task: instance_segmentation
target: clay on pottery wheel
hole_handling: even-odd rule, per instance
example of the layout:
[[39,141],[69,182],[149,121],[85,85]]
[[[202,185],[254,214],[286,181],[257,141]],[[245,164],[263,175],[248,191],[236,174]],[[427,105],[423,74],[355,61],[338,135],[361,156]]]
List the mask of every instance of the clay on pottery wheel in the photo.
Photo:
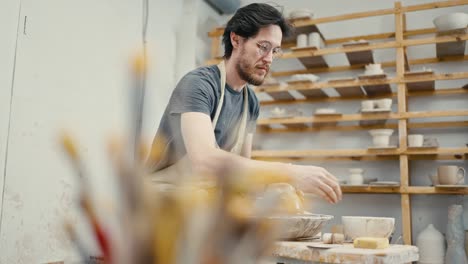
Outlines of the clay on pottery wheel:
[[268,186],[266,190],[266,194],[271,193],[275,194],[279,196],[279,202],[276,213],[283,214],[301,214],[305,213],[304,206],[304,202],[303,193],[291,185],[287,183],[276,183]]

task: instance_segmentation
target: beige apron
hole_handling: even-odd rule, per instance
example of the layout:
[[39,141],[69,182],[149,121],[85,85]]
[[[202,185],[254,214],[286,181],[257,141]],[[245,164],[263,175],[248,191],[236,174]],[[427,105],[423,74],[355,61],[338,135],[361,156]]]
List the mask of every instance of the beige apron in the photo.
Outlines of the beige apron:
[[[191,166],[187,154],[174,164],[168,167],[158,171],[152,174],[151,177],[152,181],[157,182],[171,182],[176,181],[182,177],[190,177],[191,173]],[[245,134],[247,125],[248,111],[249,106],[248,101],[248,91],[247,87],[243,87],[244,98],[243,111],[236,141],[230,152],[239,155],[241,154],[243,146],[245,139]],[[226,77],[225,62],[223,61],[217,65],[219,69],[220,73],[221,87],[221,95],[216,111],[214,119],[212,121],[213,130],[215,129],[223,106],[224,100],[225,89],[226,81]],[[219,147],[215,140],[215,145],[218,149]]]

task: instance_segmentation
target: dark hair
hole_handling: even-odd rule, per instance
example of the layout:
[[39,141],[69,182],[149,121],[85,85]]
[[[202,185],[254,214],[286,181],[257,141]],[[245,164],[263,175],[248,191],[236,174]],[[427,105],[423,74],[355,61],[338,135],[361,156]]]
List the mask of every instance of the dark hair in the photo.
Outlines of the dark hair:
[[281,29],[283,36],[283,38],[289,36],[292,31],[292,27],[283,16],[279,10],[269,4],[259,3],[253,3],[238,9],[232,18],[228,22],[223,35],[223,42],[225,51],[223,56],[226,58],[230,58],[233,48],[230,37],[230,33],[233,32],[242,37],[247,38],[258,35],[257,34],[261,28],[271,25],[278,25]]

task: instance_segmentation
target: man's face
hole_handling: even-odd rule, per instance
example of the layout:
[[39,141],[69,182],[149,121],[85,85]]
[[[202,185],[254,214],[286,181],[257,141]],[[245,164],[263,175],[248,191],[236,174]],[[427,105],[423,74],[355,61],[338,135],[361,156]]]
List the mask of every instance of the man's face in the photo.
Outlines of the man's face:
[[254,38],[242,39],[239,49],[238,61],[236,65],[236,68],[239,75],[243,80],[253,85],[261,85],[269,71],[273,58],[273,54],[281,46],[282,32],[279,26],[275,25],[271,25],[260,29],[258,33]]

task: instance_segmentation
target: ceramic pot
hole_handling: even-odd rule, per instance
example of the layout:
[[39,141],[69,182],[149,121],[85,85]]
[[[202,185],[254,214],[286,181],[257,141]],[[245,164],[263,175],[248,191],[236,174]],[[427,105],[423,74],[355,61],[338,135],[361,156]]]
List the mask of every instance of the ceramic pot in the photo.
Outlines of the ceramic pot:
[[356,168],[354,168],[349,170],[350,174],[351,172],[349,179],[349,184],[352,185],[361,185],[364,183],[363,170],[364,169]]
[[459,12],[460,13],[452,13],[439,16],[433,20],[433,22],[436,27],[438,31],[444,31],[458,29],[466,28],[468,23],[468,14]]
[[411,147],[422,147],[424,142],[424,135],[418,134],[414,134],[412,135],[408,135],[408,146]]
[[374,147],[389,147],[390,137],[393,133],[393,129],[372,129],[374,130],[370,130],[369,132],[373,138],[373,143]]
[[442,264],[444,263],[445,251],[444,238],[441,232],[440,232],[430,223],[417,237],[416,241],[416,245],[419,251],[419,259],[418,263],[427,263]]

